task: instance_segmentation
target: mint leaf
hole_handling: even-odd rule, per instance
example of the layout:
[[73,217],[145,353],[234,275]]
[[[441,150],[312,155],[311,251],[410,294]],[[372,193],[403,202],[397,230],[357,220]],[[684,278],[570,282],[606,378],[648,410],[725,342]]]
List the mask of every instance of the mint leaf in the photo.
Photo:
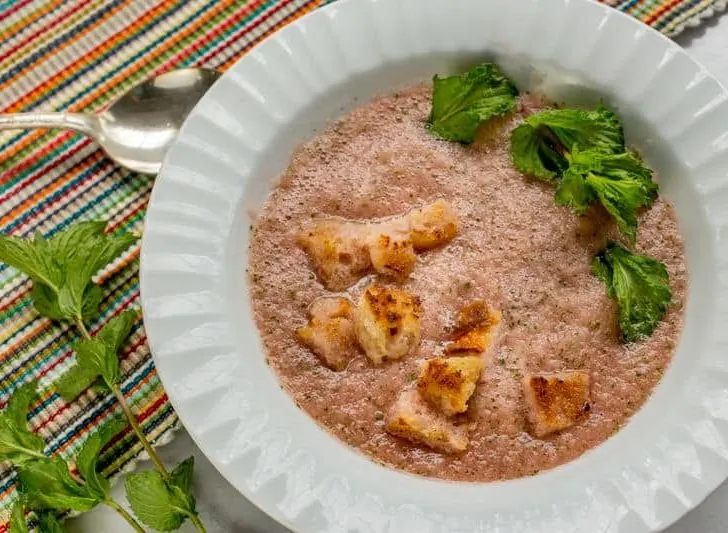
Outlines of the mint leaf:
[[557,205],[568,206],[578,215],[582,215],[588,208],[593,203],[597,200],[597,196],[580,174],[576,172],[571,172],[567,170],[557,187],[555,194],[555,201]]
[[105,222],[90,221],[76,224],[48,239],[37,233],[33,240],[26,240],[0,235],[0,259],[28,275],[33,281],[35,286],[31,295],[38,312],[50,318],[60,320],[80,320],[92,318],[97,312],[101,294],[90,278],[134,243],[137,238],[130,234],[112,236],[104,233]]
[[608,154],[593,150],[581,151],[575,146],[570,165],[557,189],[555,198],[558,205],[570,205],[577,214],[582,214],[590,204],[598,200],[616,221],[620,230],[631,242],[635,241],[637,229],[637,213],[640,208],[651,206],[657,197],[658,186],[652,179],[652,170],[643,165],[639,159],[630,153]]
[[[172,531],[178,529],[186,519],[197,514],[194,499],[178,486],[174,484],[167,484],[160,473],[156,470],[128,474],[125,479],[126,495],[131,507],[138,519],[146,525],[158,531]],[[180,482],[186,483],[187,474],[180,474]]]
[[54,514],[50,512],[46,512],[39,515],[38,532],[41,533],[64,533],[65,531],[63,527]]
[[125,421],[119,418],[114,418],[105,424],[96,432],[88,438],[79,452],[76,457],[76,465],[85,482],[89,492],[103,499],[109,495],[110,486],[109,482],[102,474],[98,472],[98,466],[100,453],[104,446],[110,442],[112,438],[119,434],[127,425]]
[[524,174],[538,178],[545,181],[552,181],[568,167],[568,163],[565,158],[560,152],[556,144],[549,137],[539,134],[538,130],[527,123],[523,123],[514,129],[511,134],[511,153],[515,166]]
[[433,83],[432,109],[428,124],[431,131],[445,140],[469,143],[473,141],[481,123],[497,116],[505,114],[515,108],[518,91],[511,81],[501,72],[497,65],[490,63],[484,63],[459,76],[444,77],[434,76]]
[[103,497],[91,490],[86,486],[80,484],[74,480],[70,473],[66,462],[59,458],[47,458],[30,461],[18,467],[19,489],[33,508],[46,509],[69,510],[84,513],[103,501]]
[[614,243],[610,243],[606,249],[596,256],[592,264],[592,269],[595,275],[606,284],[607,292],[610,297],[616,298],[619,310],[619,323],[622,340],[629,343],[641,340],[649,336],[664,317],[672,298],[672,293],[669,283],[669,277],[665,265],[647,256],[634,253]]
[[515,165],[522,173],[547,181],[551,181],[562,175],[568,166],[568,155],[577,145],[584,150],[594,150],[607,153],[620,153],[624,151],[624,140],[623,129],[619,120],[613,112],[603,107],[592,111],[572,108],[544,110],[527,117],[523,123],[513,130],[511,137],[511,154]]
[[118,353],[123,346],[138,316],[136,311],[126,311],[108,321],[103,328],[94,338],[81,340],[75,346],[77,357],[77,363],[73,366],[57,380],[56,386],[60,393],[67,401],[71,401],[87,388],[93,384],[100,375],[103,382],[96,385],[103,390],[108,390],[110,385],[117,385],[121,378],[121,373]]
[[78,364],[84,367],[95,370],[107,384],[113,385],[118,384],[120,377],[120,366],[117,354],[123,345],[132,328],[137,315],[134,311],[126,311],[111,319],[94,338],[80,341],[76,344],[75,349],[78,359]]
[[58,291],[63,282],[64,276],[61,266],[48,248],[48,242],[38,232],[33,240],[26,240],[5,236],[0,236],[0,260],[25,273],[35,282],[48,287],[54,291]]
[[194,456],[191,456],[177,465],[171,473],[172,484],[181,489],[182,492],[192,497],[192,482],[194,470]]
[[10,533],[29,533],[27,523],[25,517],[25,510],[23,505],[19,500],[12,506],[10,517]]
[[108,387],[99,379],[99,374],[95,368],[90,368],[83,366],[77,362],[72,366],[53,383],[59,393],[67,402],[71,402],[77,398],[82,392],[91,387],[98,391],[109,391]]
[[68,319],[60,308],[56,291],[49,287],[38,282],[34,282],[33,288],[30,294],[34,307],[39,314],[45,317],[55,320],[63,320]]
[[43,439],[29,430],[27,424],[27,413],[30,405],[36,396],[36,381],[32,381],[19,388],[11,397],[5,410],[0,416],[0,460],[6,460],[16,465],[20,465],[34,458],[42,457],[45,444]]

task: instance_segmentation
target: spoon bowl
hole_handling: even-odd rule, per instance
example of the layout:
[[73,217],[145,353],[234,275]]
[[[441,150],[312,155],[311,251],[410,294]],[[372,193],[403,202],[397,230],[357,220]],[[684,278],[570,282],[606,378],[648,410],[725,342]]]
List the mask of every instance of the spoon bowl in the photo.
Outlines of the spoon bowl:
[[24,113],[0,115],[0,129],[53,128],[70,129],[88,135],[98,142],[110,158],[122,166],[134,171],[147,174],[157,174],[166,154],[185,119],[200,99],[219,77],[220,73],[212,69],[196,68],[185,68],[161,74],[134,87],[119,98],[105,110],[97,114],[73,113]]

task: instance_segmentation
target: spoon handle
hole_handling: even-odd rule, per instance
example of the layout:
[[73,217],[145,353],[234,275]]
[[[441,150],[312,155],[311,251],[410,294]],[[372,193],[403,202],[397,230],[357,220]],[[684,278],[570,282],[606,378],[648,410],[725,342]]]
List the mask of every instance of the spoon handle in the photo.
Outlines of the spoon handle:
[[70,129],[93,137],[97,134],[95,126],[98,121],[95,115],[79,113],[56,112],[54,113],[22,113],[0,114],[0,130],[17,129],[48,128],[46,129]]

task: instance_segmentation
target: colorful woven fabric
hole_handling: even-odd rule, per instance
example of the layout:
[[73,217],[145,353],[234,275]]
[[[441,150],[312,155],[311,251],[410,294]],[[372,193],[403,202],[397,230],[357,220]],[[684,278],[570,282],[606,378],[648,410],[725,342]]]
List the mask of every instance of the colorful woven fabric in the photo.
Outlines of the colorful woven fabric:
[[632,15],[649,25],[669,36],[675,36],[687,27],[698,25],[701,21],[717,12],[725,10],[728,5],[727,0],[606,0],[606,3]]
[[[43,110],[95,111],[102,108],[118,95],[142,79],[175,67],[199,65],[225,69],[257,42],[286,23],[326,2],[313,0],[0,0],[0,112]],[[0,132],[0,232],[26,237],[37,231],[50,235],[81,219],[108,219],[110,230],[140,230],[153,180],[115,167],[90,140],[67,131]],[[26,277],[4,265],[0,265],[0,403],[4,405],[13,391],[24,382],[39,377],[43,392],[39,402],[33,406],[31,425],[46,439],[48,452],[72,456],[93,429],[111,416],[116,404],[109,398],[88,391],[76,402],[67,405],[49,385],[74,362],[72,347],[78,336],[71,328],[38,317],[28,299],[31,286]],[[139,321],[123,354],[124,391],[150,437],[158,443],[169,440],[178,422],[157,377]],[[670,35],[725,5],[725,0],[631,0],[612,3]],[[137,246],[103,274],[105,294],[103,313],[91,328],[93,332],[111,316],[138,305]],[[142,450],[131,434],[126,434],[105,454],[108,473],[128,467]],[[0,470],[0,510],[13,499],[14,476],[11,470]],[[0,533],[8,529],[0,519]]]

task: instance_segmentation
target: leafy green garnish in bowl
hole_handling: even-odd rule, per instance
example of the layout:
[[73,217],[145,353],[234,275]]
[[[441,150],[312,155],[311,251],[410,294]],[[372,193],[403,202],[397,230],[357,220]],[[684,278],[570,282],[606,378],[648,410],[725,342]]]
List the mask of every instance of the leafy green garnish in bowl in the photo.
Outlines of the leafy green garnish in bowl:
[[621,123],[615,114],[607,108],[601,106],[595,110],[571,108],[545,110],[527,117],[523,123],[514,129],[511,135],[511,153],[515,166],[523,173],[547,181],[552,181],[562,175],[568,166],[568,156],[576,145],[586,150],[592,149],[607,153],[620,153],[624,151],[624,136]]
[[432,108],[428,123],[429,129],[435,134],[444,140],[468,143],[473,142],[480,124],[494,117],[503,115],[515,108],[518,90],[493,62],[478,65],[461,75],[446,77],[434,76],[433,84]]
[[650,336],[667,312],[672,296],[667,270],[664,264],[652,258],[632,252],[617,244],[611,243],[595,257],[592,264],[592,270],[596,277],[605,283],[608,295],[617,300],[621,337],[624,342],[635,342]]
[[576,146],[569,158],[569,165],[557,186],[555,197],[557,205],[570,205],[576,214],[583,214],[592,203],[599,202],[616,221],[620,230],[631,243],[635,241],[637,229],[637,213],[640,208],[651,206],[657,198],[658,185],[652,180],[652,170],[645,166],[640,159],[630,153],[613,154],[601,152],[594,149],[582,151]]

